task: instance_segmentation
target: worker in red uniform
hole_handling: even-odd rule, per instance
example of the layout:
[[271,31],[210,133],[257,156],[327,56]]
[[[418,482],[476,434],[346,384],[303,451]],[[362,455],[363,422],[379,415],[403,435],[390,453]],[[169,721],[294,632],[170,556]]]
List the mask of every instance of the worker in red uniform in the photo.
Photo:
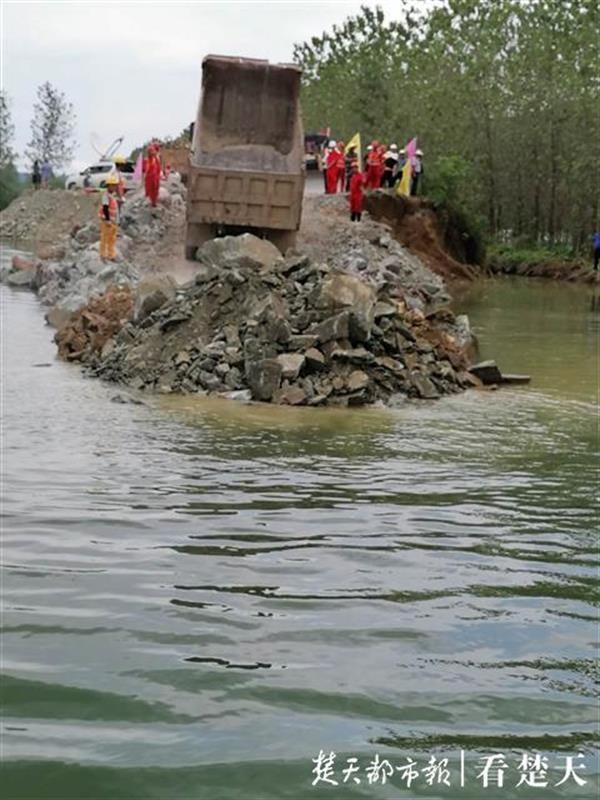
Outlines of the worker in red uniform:
[[161,168],[161,164],[157,145],[151,144],[148,148],[147,157],[144,161],[143,170],[144,168],[144,176],[145,194],[154,208],[157,204],[160,186]]
[[327,156],[326,168],[327,170],[327,193],[333,194],[337,192],[340,173],[343,175],[344,165],[344,155],[339,149],[336,142],[332,141],[330,144],[330,150]]
[[363,209],[365,177],[361,171],[358,163],[356,160],[352,166],[352,172],[349,184],[349,193],[350,217],[351,221],[360,221]]
[[366,189],[375,189],[380,187],[381,178],[383,170],[381,148],[380,144],[377,140],[373,140],[371,148],[367,156],[366,185]]
[[339,141],[337,145],[338,154],[337,176],[336,191],[344,193],[345,175],[346,166],[345,161],[345,144],[343,141]]

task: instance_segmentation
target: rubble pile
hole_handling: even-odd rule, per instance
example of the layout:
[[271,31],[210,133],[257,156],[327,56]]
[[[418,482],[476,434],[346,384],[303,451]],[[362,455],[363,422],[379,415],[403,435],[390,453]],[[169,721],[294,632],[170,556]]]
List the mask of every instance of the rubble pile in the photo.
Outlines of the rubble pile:
[[84,357],[89,373],[136,388],[166,392],[208,392],[288,405],[358,405],[409,397],[432,399],[458,391],[477,382],[467,371],[466,349],[469,338],[448,308],[427,291],[406,292],[403,276],[404,260],[388,254],[385,269],[370,273],[368,263],[363,272],[373,280],[328,265],[299,252],[291,252],[284,258],[270,242],[246,235],[211,240],[198,250],[199,268],[194,279],[179,289],[159,281],[139,292],[133,317],[103,349],[89,348]]
[[394,271],[393,281],[400,279],[406,292],[427,301],[434,299],[441,304],[451,302],[443,279],[424,264],[422,260],[393,237],[389,226],[366,217],[359,225],[348,219],[346,197],[337,194],[311,197],[303,210],[303,223],[299,244],[302,249],[314,258],[325,261],[332,267],[360,276],[364,280],[379,285],[390,279],[389,272]]
[[69,233],[74,226],[84,224],[97,213],[98,197],[91,194],[55,189],[37,191],[29,188],[0,213],[0,239],[5,240],[11,239],[24,241],[29,249],[39,256],[44,257],[43,252],[52,248],[60,237]]
[[60,327],[55,336],[59,356],[67,360],[84,360],[95,353],[106,353],[112,345],[114,335],[120,330],[130,317],[133,309],[134,299],[130,287],[113,287],[100,296],[92,298],[86,307],[72,314],[66,323]]
[[164,237],[168,230],[179,223],[185,212],[185,188],[178,177],[174,175],[169,177],[168,188],[161,187],[158,207],[151,208],[141,190],[128,195],[122,215],[117,245],[117,261],[106,263],[99,256],[99,229],[97,219],[74,225],[69,234],[56,243],[49,258],[29,261],[25,269],[15,256],[12,266],[0,275],[1,280],[12,286],[33,289],[43,304],[52,308],[48,315],[49,322],[56,325],[66,320],[71,313],[84,307],[90,298],[103,294],[111,286],[136,286],[146,263],[139,263],[138,252],[153,246]]

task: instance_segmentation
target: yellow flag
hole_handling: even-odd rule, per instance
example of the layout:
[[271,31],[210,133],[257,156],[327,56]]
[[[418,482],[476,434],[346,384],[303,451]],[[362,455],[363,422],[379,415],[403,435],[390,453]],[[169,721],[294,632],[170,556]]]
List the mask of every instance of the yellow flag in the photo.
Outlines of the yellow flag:
[[358,131],[350,140],[345,147],[345,153],[348,153],[351,148],[355,148],[359,165],[359,169],[363,170],[362,169],[361,137]]
[[410,196],[411,175],[412,173],[411,162],[408,158],[402,170],[402,176],[400,181],[398,182],[396,190],[396,194]]

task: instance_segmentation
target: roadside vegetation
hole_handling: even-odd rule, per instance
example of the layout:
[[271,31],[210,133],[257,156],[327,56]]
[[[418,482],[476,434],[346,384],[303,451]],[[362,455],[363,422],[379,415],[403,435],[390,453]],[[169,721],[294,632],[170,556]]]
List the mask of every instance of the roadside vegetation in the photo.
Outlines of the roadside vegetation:
[[512,240],[534,248],[567,245],[573,253],[588,253],[591,234],[600,221],[600,140],[597,123],[597,101],[600,79],[597,56],[598,4],[593,0],[445,0],[434,5],[416,4],[397,21],[387,21],[381,9],[365,7],[333,29],[296,46],[293,58],[303,69],[303,113],[307,129],[330,127],[334,136],[348,136],[360,130],[364,141],[375,139],[403,144],[416,134],[425,153],[425,193],[470,219],[470,225],[492,242],[509,232]]

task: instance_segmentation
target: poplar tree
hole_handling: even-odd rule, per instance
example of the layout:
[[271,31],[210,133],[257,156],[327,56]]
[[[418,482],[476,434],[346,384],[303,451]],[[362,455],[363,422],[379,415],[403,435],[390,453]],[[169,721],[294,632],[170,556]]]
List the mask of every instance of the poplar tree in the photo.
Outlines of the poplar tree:
[[13,163],[15,159],[15,154],[12,148],[12,143],[14,136],[14,127],[12,120],[10,109],[9,99],[5,92],[0,89],[0,170],[8,165]]
[[40,161],[48,161],[55,170],[59,170],[69,162],[73,157],[75,146],[73,135],[75,123],[75,115],[72,104],[68,102],[64,94],[57,89],[48,81],[38,87],[37,94],[37,101],[34,105],[34,114],[31,124],[32,137],[26,150],[26,155],[32,163],[36,158]]

